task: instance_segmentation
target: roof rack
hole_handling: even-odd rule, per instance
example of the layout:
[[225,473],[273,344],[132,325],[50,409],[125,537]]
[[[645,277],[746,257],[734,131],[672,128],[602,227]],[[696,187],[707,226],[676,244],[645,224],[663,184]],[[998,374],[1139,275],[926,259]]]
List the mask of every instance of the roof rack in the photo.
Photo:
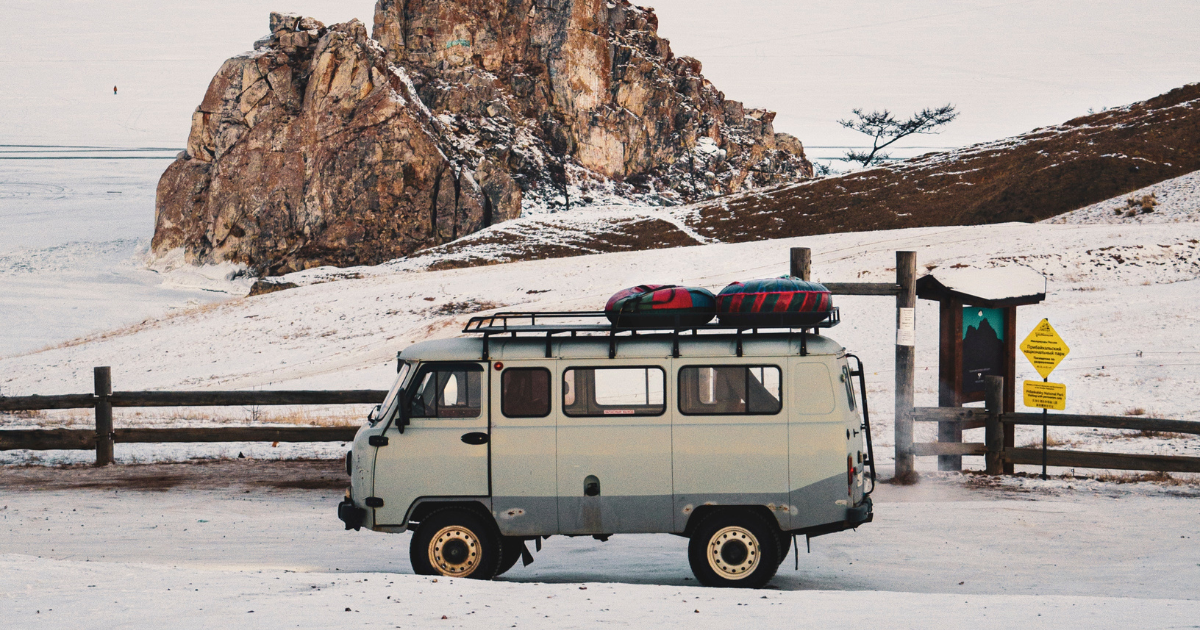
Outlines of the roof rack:
[[[792,334],[798,329],[801,336],[801,355],[807,355],[807,331],[836,326],[841,322],[839,308],[833,308],[825,312],[825,317],[816,323],[803,326],[794,326],[785,320],[788,314],[762,313],[762,325],[752,327],[725,325],[714,323],[695,326],[681,325],[681,316],[668,314],[660,317],[660,324],[652,326],[627,327],[609,323],[604,311],[521,312],[502,312],[489,315],[472,317],[463,329],[463,334],[479,334],[484,337],[482,360],[489,360],[489,338],[498,335],[544,335],[546,342],[546,357],[551,358],[551,342],[554,335],[569,333],[573,337],[583,333],[592,336],[606,335],[609,340],[609,358],[615,358],[618,336],[626,333],[630,336],[669,336],[673,341],[672,357],[679,357],[679,335],[689,331],[693,336],[705,333],[734,334],[737,339],[737,356],[743,356],[742,338],[744,334],[757,335],[761,331],[785,331]],[[595,319],[604,319],[604,323],[584,323]]]

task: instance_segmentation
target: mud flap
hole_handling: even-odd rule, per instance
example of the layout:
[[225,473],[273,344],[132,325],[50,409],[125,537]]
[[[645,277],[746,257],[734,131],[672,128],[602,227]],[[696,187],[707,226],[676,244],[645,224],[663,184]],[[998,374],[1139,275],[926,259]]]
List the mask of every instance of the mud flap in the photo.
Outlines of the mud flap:
[[349,498],[345,498],[338,506],[338,518],[344,522],[346,530],[354,529],[356,531],[360,530],[365,519],[366,514],[366,510],[355,506]]
[[527,566],[534,562],[534,558],[528,548],[526,540],[521,542],[521,555],[523,566]]

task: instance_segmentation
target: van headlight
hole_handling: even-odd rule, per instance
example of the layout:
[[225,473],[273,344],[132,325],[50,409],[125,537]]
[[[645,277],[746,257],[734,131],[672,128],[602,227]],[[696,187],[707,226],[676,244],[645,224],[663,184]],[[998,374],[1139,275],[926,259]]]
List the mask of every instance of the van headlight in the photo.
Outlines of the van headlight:
[[352,451],[348,451],[346,455],[345,460],[346,472],[348,476],[353,476],[353,455]]

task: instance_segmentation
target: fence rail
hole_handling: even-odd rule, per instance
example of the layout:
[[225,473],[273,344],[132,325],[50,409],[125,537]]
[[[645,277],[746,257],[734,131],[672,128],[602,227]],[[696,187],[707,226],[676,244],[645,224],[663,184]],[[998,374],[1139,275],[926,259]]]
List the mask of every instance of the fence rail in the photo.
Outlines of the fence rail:
[[[1069,451],[1051,449],[1047,451],[1047,466],[1107,469],[1195,473],[1200,472],[1200,458],[1193,457],[1131,454],[1096,452]],[[1005,451],[1005,461],[1017,464],[1041,465],[1042,461],[1042,449],[1010,449]]]
[[941,422],[958,423],[964,430],[984,428],[987,414],[986,409],[954,407],[943,407],[939,408],[915,408],[912,415],[915,422]]
[[109,367],[96,367],[95,372],[96,391],[92,394],[40,396],[0,397],[0,412],[76,409],[95,409],[95,429],[0,429],[0,450],[96,450],[96,465],[112,464],[112,451],[114,443],[205,443],[228,442],[341,442],[352,440],[359,428],[307,426],[280,427],[148,428],[113,428],[111,408],[265,406],[371,404],[380,404],[388,393],[383,390],[341,390],[154,392],[111,392],[111,373]]
[[52,410],[94,408],[98,399],[93,394],[80,394],[77,395],[37,396],[11,397],[0,397],[0,412]]
[[[1000,474],[1003,464],[1039,465],[1043,463],[1043,449],[1005,447],[1002,425],[1022,425],[1097,428],[1200,435],[1200,422],[1126,416],[1020,413],[1001,413],[1003,384],[1001,377],[988,377],[988,396],[984,408],[914,408],[910,415],[914,422],[932,422],[958,424],[964,429],[986,428],[985,443],[936,442],[932,443],[912,443],[911,449],[913,456],[985,456],[988,474]],[[1196,473],[1200,471],[1200,457],[1153,455],[1045,449],[1045,461],[1048,466],[1084,468]]]
[[264,406],[299,405],[379,404],[388,392],[380,390],[297,390],[293,391],[214,391],[192,392],[181,391],[131,392],[115,392],[105,397],[88,394],[49,396],[0,397],[0,411],[25,411],[93,408],[105,398],[112,407],[177,407],[200,406]]
[[839,295],[870,296],[894,296],[900,293],[901,288],[899,284],[893,283],[848,283],[827,282],[822,283],[832,294]]
[[1043,415],[1035,413],[1012,413],[1002,415],[1002,421],[1013,424],[1042,426],[1044,417],[1046,425],[1055,426],[1117,429],[1190,434],[1200,435],[1200,422],[1167,419],[1145,418],[1126,416],[1111,416],[1052,414]]
[[[112,438],[114,443],[208,443],[231,442],[343,442],[352,440],[359,427],[305,427],[224,427],[202,428],[132,428],[114,429]],[[0,450],[92,450],[96,448],[97,433],[91,429],[2,429],[0,433]]]

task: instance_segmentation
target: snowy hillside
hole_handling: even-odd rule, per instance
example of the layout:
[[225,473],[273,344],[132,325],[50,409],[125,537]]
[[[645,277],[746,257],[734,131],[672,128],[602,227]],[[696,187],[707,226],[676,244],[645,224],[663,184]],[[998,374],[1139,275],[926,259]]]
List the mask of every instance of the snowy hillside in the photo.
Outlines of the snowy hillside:
[[[914,249],[921,267],[1023,265],[1048,275],[1047,302],[1019,310],[1018,334],[1023,336],[1043,317],[1049,318],[1073,350],[1054,375],[1069,386],[1069,412],[1119,415],[1140,407],[1144,413],[1180,418],[1200,418],[1200,315],[1194,309],[1200,272],[1200,223],[1116,226],[1014,224],[901,230],[586,256],[437,271],[407,271],[386,267],[354,270],[359,278],[325,282],[317,272],[305,272],[313,284],[260,296],[234,300],[158,318],[58,348],[0,360],[0,388],[9,395],[90,392],[92,365],[111,365],[116,389],[385,388],[394,372],[394,353],[417,341],[457,335],[470,314],[500,310],[584,310],[600,308],[611,292],[640,283],[665,282],[720,288],[730,281],[787,273],[788,247],[803,245],[813,248],[813,277],[819,281],[887,281],[894,277],[894,250]],[[885,298],[838,297],[844,322],[828,333],[866,361],[881,451],[891,442],[892,301]],[[936,405],[937,304],[922,301],[918,309],[917,405]],[[1167,453],[1200,451],[1200,440],[1119,440],[1114,447]],[[1114,435],[1074,433],[1086,446],[1097,447]],[[1036,373],[1020,359],[1017,378],[1036,378]]]
[[1044,223],[1085,225],[1090,224],[1133,224],[1195,222],[1200,221],[1200,172],[1194,172],[1186,175],[1161,182],[1130,193],[1045,220]]

